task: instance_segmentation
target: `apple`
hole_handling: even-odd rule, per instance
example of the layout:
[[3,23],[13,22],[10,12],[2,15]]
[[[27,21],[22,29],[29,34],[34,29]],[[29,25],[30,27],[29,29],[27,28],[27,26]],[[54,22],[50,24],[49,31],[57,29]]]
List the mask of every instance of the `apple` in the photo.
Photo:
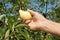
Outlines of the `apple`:
[[31,19],[32,18],[31,14],[27,11],[19,10],[20,17],[23,19]]

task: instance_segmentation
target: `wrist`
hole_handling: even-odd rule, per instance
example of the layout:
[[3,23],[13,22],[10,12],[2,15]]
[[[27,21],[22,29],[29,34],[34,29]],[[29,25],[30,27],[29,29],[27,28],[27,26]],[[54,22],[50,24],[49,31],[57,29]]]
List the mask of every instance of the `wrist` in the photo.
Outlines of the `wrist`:
[[44,21],[39,21],[38,23],[40,24],[36,24],[39,26],[37,28],[40,30],[47,32],[49,31],[49,22],[50,24],[49,20],[45,19]]
[[46,19],[47,20],[43,21],[40,29],[43,31],[48,32],[53,31],[50,29],[54,29],[52,28],[53,26],[51,21]]
[[49,20],[45,19],[47,20],[45,20],[43,26],[44,24],[43,29],[43,31],[48,32],[50,32],[50,24],[51,24]]
[[45,24],[46,24],[44,28],[45,28],[45,31],[53,34],[56,32],[56,34],[59,28],[57,30],[57,26],[59,26],[60,24],[59,24],[55,22],[49,21],[51,20],[46,20]]

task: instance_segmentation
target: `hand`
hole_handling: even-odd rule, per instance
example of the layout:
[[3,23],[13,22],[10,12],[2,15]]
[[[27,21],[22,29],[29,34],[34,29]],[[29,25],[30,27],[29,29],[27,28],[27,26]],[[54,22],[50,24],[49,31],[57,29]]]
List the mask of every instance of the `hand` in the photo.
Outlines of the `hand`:
[[27,23],[30,29],[35,30],[44,30],[44,28],[46,20],[42,15],[38,13],[31,10],[26,10],[31,13],[32,17],[33,16],[31,20],[26,20],[25,23]]
[[[27,11],[31,13],[32,16],[33,14],[33,18],[30,20],[26,20],[25,23],[27,23],[30,29],[33,30],[42,30],[42,31],[50,33],[56,35],[60,37],[60,23],[58,23],[48,20],[45,18],[43,18],[45,17],[40,14],[31,10],[29,10]],[[54,29],[55,29],[55,30],[54,31]]]

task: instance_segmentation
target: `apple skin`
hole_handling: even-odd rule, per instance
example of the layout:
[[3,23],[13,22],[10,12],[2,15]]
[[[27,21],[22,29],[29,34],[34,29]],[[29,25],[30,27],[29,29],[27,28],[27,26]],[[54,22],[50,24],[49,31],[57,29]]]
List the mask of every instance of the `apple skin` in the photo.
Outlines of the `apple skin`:
[[31,19],[32,18],[31,14],[27,11],[19,10],[20,17],[23,19]]

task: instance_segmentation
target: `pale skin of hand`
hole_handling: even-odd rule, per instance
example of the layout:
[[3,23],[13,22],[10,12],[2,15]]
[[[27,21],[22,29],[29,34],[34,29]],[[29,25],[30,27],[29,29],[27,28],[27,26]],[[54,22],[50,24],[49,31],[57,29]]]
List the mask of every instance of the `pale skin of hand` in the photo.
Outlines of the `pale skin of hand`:
[[60,23],[57,23],[49,20],[45,18],[43,18],[45,17],[40,14],[31,10],[26,10],[31,13],[32,16],[33,14],[33,18],[30,20],[26,20],[25,23],[27,23],[30,29],[33,30],[42,30],[42,31],[50,33],[54,35],[60,36]]

